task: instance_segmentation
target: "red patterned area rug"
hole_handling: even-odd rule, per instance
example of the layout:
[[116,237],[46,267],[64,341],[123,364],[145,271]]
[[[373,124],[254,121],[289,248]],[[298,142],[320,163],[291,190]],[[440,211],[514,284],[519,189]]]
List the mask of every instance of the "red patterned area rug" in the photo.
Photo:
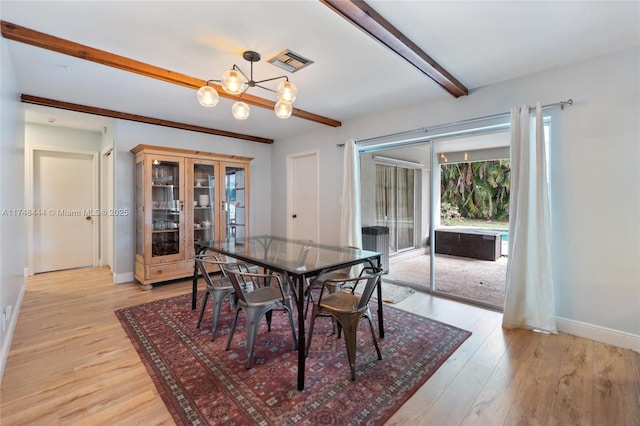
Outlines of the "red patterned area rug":
[[245,315],[241,312],[230,351],[225,348],[233,317],[226,302],[219,323],[215,341],[211,342],[210,303],[200,330],[195,327],[200,309],[191,310],[190,294],[115,311],[176,422],[180,425],[212,424],[257,425],[305,425],[309,424],[362,425],[382,424],[428,379],[471,333],[448,325],[385,305],[384,309],[385,339],[378,339],[384,360],[378,361],[366,320],[361,322],[358,333],[357,362],[357,381],[351,381],[344,340],[333,333],[330,318],[318,318],[306,367],[305,390],[297,391],[297,352],[293,350],[292,336],[285,314],[279,311],[273,314],[272,332],[268,332],[264,319],[257,336],[253,369],[246,370]]

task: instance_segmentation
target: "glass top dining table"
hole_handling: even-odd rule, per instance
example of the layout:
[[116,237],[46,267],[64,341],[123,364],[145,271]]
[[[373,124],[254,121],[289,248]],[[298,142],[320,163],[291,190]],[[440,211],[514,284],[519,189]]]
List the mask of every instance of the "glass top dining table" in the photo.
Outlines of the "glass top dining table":
[[[369,264],[364,266],[381,267],[381,259],[382,253],[371,251],[320,244],[306,241],[293,240],[271,235],[263,235],[244,238],[203,241],[195,241],[195,255],[201,255],[209,251],[216,252],[244,262],[262,267],[266,270],[280,273],[288,279],[297,293],[295,298],[298,312],[298,373],[297,386],[299,390],[304,390],[305,352],[305,326],[304,313],[305,293],[307,280],[323,273],[345,268],[360,264]],[[379,337],[384,338],[383,315],[383,307],[380,282],[377,287],[378,315]],[[192,309],[196,307],[198,269],[194,267]]]

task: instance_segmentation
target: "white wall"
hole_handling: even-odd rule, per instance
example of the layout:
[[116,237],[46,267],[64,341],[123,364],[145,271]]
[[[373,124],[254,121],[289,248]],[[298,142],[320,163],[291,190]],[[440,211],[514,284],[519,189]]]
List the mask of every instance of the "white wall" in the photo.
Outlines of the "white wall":
[[[272,145],[217,136],[122,120],[117,120],[114,136],[115,142],[115,208],[134,211],[134,167],[135,159],[130,150],[139,144],[163,146],[242,156],[253,157],[250,167],[250,207],[249,228],[252,235],[270,232],[271,222],[271,182],[269,178],[271,174],[271,149]],[[133,276],[134,266],[134,216],[115,217],[115,248],[114,271],[117,276]]]
[[50,148],[60,150],[77,151],[100,152],[102,143],[102,134],[98,132],[60,127],[49,125],[30,123],[25,123],[25,151],[35,147]]
[[[284,166],[286,155],[314,149],[320,149],[321,193],[321,233],[328,243],[339,243],[340,201],[342,183],[342,150],[335,145],[351,138],[360,139],[505,112],[514,106],[539,102],[546,104],[574,98],[575,104],[564,111],[552,110],[551,170],[554,273],[556,284],[556,314],[571,323],[604,331],[628,333],[637,341],[640,337],[640,167],[639,118],[640,113],[640,59],[638,47],[518,79],[472,90],[469,96],[457,99],[443,95],[440,100],[351,121],[336,129],[325,129],[276,142],[272,154],[272,188],[285,188]],[[286,206],[284,191],[273,191],[272,231],[284,235]]]
[[[14,209],[24,209],[24,112],[19,100],[19,94],[12,61],[8,53],[6,41],[3,37],[0,41],[0,173],[0,239],[1,243],[0,251],[0,381],[3,373],[18,315],[19,309],[24,291],[24,268],[26,264],[26,215],[19,213]],[[12,307],[10,314],[6,315],[4,328],[2,324],[2,315],[6,314],[8,306]]]

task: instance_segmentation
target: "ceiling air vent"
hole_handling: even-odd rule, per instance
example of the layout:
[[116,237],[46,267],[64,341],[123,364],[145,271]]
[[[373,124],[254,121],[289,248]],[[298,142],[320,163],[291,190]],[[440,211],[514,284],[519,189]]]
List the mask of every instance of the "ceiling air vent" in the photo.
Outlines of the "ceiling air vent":
[[268,60],[268,62],[288,72],[293,73],[313,63],[313,61],[309,60],[290,50],[286,49]]

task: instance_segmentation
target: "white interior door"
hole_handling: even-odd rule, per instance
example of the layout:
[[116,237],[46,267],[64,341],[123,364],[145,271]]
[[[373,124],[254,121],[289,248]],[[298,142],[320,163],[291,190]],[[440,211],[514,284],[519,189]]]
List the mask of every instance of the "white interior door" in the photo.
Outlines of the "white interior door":
[[319,230],[318,218],[319,214],[319,208],[318,196],[319,192],[318,161],[318,153],[315,151],[306,153],[292,155],[288,157],[288,224],[287,229],[289,238],[318,242]]
[[93,216],[95,187],[94,156],[90,154],[73,153],[41,150],[35,150],[33,157],[33,205],[34,211],[43,213],[33,216],[33,239],[32,252],[34,273],[53,271],[81,267],[92,266],[94,261],[94,228],[97,216]]

